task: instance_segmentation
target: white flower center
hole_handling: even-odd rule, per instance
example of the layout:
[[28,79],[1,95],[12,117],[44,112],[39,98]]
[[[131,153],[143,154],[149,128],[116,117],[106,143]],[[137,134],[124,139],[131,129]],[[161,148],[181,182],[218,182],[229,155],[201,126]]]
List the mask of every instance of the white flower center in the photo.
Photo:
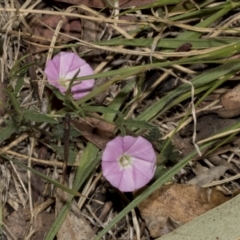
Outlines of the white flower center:
[[64,78],[60,78],[59,80],[59,84],[64,87],[67,88],[68,88],[70,81],[66,81],[66,79]]
[[119,160],[120,165],[123,167],[125,167],[131,164],[132,160],[131,162],[131,157],[126,155],[122,155],[120,159]]

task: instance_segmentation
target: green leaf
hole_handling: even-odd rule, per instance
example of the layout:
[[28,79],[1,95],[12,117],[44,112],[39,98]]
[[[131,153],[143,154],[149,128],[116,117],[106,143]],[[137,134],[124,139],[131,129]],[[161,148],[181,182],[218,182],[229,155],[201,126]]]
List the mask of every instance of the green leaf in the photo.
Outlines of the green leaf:
[[52,90],[52,91],[54,94],[58,99],[63,101],[63,103],[66,99],[65,95],[64,95],[59,91],[60,90],[55,87],[49,84],[46,84],[47,87],[51,90]]
[[160,140],[158,139],[160,139],[162,135],[159,129],[160,128],[154,127],[152,128],[146,133],[144,137],[147,139],[151,142],[156,142]]
[[23,115],[25,120],[28,121],[40,123],[57,123],[57,121],[51,117],[48,116],[48,115],[34,111],[35,110],[25,110]]
[[24,82],[24,78],[26,74],[26,71],[22,71],[19,75],[16,82],[15,91],[16,92],[18,93],[22,87]]
[[[215,38],[211,38],[209,39],[192,39],[189,41],[192,45],[191,49],[199,49],[217,47],[222,46],[233,43],[239,42],[239,38],[230,38],[232,39],[227,38],[223,38],[219,39],[220,38],[213,39]],[[103,46],[112,46],[119,45],[130,46],[149,47],[153,45],[154,39],[150,38],[138,39],[124,39],[120,38],[122,39],[113,39],[106,41],[96,42],[95,44]],[[188,42],[186,39],[164,39],[164,38],[159,41],[158,40],[157,47],[159,47],[169,49],[174,49],[174,50],[180,46]]]
[[[69,147],[68,162],[71,164],[73,164],[75,161],[77,155],[77,151],[72,150],[70,146]],[[52,145],[51,146],[51,147],[56,154],[62,157],[62,161],[63,160],[64,152],[64,148],[62,146]]]
[[15,122],[13,121],[8,121],[8,125],[6,127],[2,128],[1,127],[0,136],[0,143],[1,143],[5,140],[9,138],[12,134],[17,132],[18,131],[18,127],[17,127]]
[[[136,117],[137,120],[148,121],[155,117],[161,111],[164,109],[167,109],[166,106],[177,97],[187,92],[190,92],[190,85],[185,83],[176,89],[171,91],[165,96],[158,101],[153,104],[147,109]],[[233,73],[239,71],[240,67],[240,63],[238,62],[236,63],[227,63],[223,65],[217,67],[205,72],[202,74],[192,79],[192,81],[191,81],[195,88],[204,87],[220,78],[221,78],[230,73]]]
[[[54,125],[52,129],[52,133],[55,137],[59,139],[60,137],[61,139],[64,135],[64,125],[65,124],[62,123]],[[71,125],[70,132],[70,137],[78,137],[82,135],[78,130]]]
[[121,107],[129,95],[135,83],[135,81],[129,81],[121,90],[108,106],[111,110],[115,110],[117,112],[113,113],[104,113],[103,117],[107,120],[109,121],[113,121],[116,116],[117,113],[121,113],[120,114],[122,113],[119,111]]
[[20,123],[21,122],[23,118],[23,114],[21,109],[20,104],[16,96],[16,93],[12,92],[8,91],[10,90],[5,90],[5,91],[7,94],[15,111],[17,113],[14,116],[16,122]]
[[165,144],[166,142],[167,144],[163,151],[162,151],[160,156],[161,162],[164,161],[170,160],[172,162],[177,163],[181,156],[180,155],[177,151],[177,150],[173,144],[172,143],[172,142],[167,139],[163,141],[162,141],[159,148],[160,152],[161,150]]

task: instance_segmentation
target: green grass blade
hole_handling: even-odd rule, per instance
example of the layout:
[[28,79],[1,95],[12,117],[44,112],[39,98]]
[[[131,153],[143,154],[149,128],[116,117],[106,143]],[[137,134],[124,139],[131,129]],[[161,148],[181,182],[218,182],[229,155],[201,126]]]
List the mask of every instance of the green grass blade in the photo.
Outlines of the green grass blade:
[[[196,77],[192,80],[192,84],[193,84],[195,88],[201,87],[215,81],[216,80],[230,73],[233,73],[239,71],[240,67],[240,63],[227,63],[227,64],[219,66],[215,68],[205,72],[202,74]],[[180,95],[188,91],[190,91],[190,85],[186,84],[182,85],[176,89],[170,92],[165,96],[154,104],[149,108],[142,113],[136,118],[137,120],[148,121],[155,117],[164,107],[174,99]]]
[[[197,39],[192,39],[188,40],[184,39],[164,39],[164,38],[159,41],[158,42],[156,46],[161,48],[172,49],[174,50],[187,42],[191,43],[192,45],[191,49],[199,49],[216,47],[223,46],[228,44],[235,43],[240,41],[239,38],[225,38]],[[141,39],[119,39],[115,38],[117,39],[113,39],[106,41],[96,42],[95,44],[102,46],[113,46],[117,45],[130,46],[147,47],[151,47],[154,41],[154,39],[147,38]]]
[[[113,100],[109,105],[108,107],[113,110],[118,112],[120,108],[128,96],[133,87],[135,83],[135,81],[129,81],[122,89]],[[105,113],[103,116],[103,118],[109,121],[113,121],[116,116],[116,112],[114,113]]]

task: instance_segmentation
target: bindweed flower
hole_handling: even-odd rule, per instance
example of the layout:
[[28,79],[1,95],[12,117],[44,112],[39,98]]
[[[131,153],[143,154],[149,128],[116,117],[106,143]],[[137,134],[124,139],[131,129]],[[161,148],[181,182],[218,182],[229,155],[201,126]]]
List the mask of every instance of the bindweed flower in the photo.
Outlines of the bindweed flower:
[[123,192],[130,192],[140,188],[144,186],[151,180],[154,175],[156,167],[156,155],[153,148],[151,143],[142,137],[135,137],[129,136],[121,137],[119,136],[107,143],[106,147],[103,152],[102,161],[102,165],[103,175],[113,186],[117,188]]
[[[60,92],[64,94],[68,88],[70,81],[75,75],[79,71],[77,77],[81,77],[93,74],[93,71],[89,64],[85,63],[87,62],[81,58],[77,54],[70,52],[61,52],[52,58],[54,59],[48,61],[46,65],[45,71],[44,71],[47,77],[48,82],[60,90]],[[76,100],[81,98],[87,94],[91,91],[94,85],[94,79],[89,80],[85,80],[76,84],[76,81],[71,88],[71,93],[73,94],[73,98]]]

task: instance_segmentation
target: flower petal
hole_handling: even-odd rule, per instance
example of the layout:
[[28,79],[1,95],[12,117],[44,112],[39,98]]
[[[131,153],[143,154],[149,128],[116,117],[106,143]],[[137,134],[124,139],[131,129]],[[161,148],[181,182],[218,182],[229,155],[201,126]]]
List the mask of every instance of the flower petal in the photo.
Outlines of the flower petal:
[[138,189],[146,185],[151,180],[154,175],[155,171],[155,168],[153,169],[154,171],[149,172],[147,176],[147,173],[143,174],[143,173],[138,171],[137,169],[134,169],[135,183],[135,189]]
[[133,168],[135,180],[136,182],[136,188],[139,188],[145,185],[153,178],[156,168],[155,163],[152,163],[144,160],[138,159],[134,159],[132,168]]
[[131,168],[129,168],[124,171],[123,171],[122,175],[121,180],[119,183],[118,189],[123,192],[130,192],[135,190],[136,188],[136,180],[133,174],[133,169]]
[[105,150],[104,151],[103,150],[102,161],[110,161],[117,162],[118,159],[122,156],[123,152],[123,138],[121,137],[117,137],[111,141],[107,143]]
[[142,159],[146,161],[152,162],[155,161],[156,157],[154,150],[150,142],[145,139],[141,137],[137,137],[136,139],[135,137],[135,142],[132,144],[130,145],[129,143],[129,147],[126,151],[127,154],[136,158]]
[[136,189],[135,186],[135,182],[133,177],[133,173],[131,168],[128,169],[123,171],[109,173],[106,178],[113,186],[117,188],[121,191],[126,192],[130,192]]
[[116,162],[102,162],[103,175],[104,175],[107,179],[109,175],[114,174],[118,174],[122,172],[122,171],[124,171],[119,168],[119,164],[115,161]]
[[[88,75],[92,75],[93,71],[91,67],[87,64],[85,60],[81,59],[76,53],[66,52],[61,52],[56,55],[53,59],[47,62],[46,67],[44,71],[50,84],[54,86],[59,89],[61,93],[65,93],[67,89],[68,82],[66,85],[60,84],[60,81],[68,80],[69,81],[73,78],[78,71],[79,71],[78,77],[82,77]],[[89,93],[92,89],[94,85],[94,79],[90,79],[92,80],[87,80],[80,82],[72,87],[71,90],[74,99],[78,99],[84,96]]]
[[[81,59],[77,54],[70,52],[60,52],[60,54],[56,55],[53,59],[54,62],[56,59],[56,64],[58,64],[59,68],[59,76],[62,78],[66,78],[67,73],[72,72],[76,73],[79,68],[86,64],[85,60]],[[71,77],[73,77],[72,75]]]
[[[103,174],[108,181],[115,187],[122,191],[126,192],[133,191],[144,186],[151,180],[154,175],[156,168],[155,164],[156,162],[156,156],[153,148],[150,142],[145,139],[141,137],[136,138],[129,136],[123,137],[117,137],[108,143],[106,147],[103,152],[102,160],[102,164]],[[118,159],[124,155],[126,155],[131,158],[130,164],[126,166],[122,166]],[[141,154],[138,153],[141,152]]]
[[50,81],[53,81],[54,82],[58,80],[59,79],[59,75],[58,70],[55,63],[51,60],[47,62],[46,67],[44,71],[44,73],[47,75],[48,81],[52,82]]

